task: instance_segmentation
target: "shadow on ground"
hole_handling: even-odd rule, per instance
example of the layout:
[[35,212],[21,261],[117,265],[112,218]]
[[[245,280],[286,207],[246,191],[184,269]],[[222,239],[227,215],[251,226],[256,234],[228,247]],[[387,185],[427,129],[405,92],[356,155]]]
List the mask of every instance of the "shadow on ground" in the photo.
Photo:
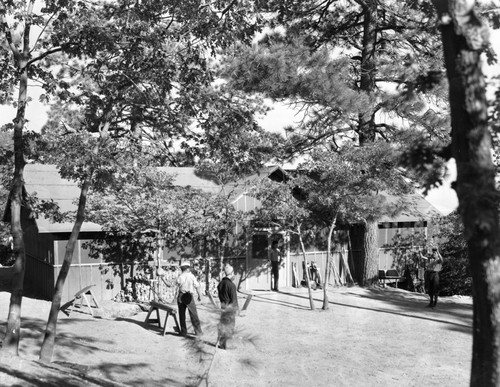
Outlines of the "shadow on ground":
[[[329,305],[360,309],[378,313],[383,313],[418,319],[426,320],[446,324],[450,330],[458,331],[463,333],[472,334],[472,304],[455,302],[448,298],[441,298],[436,308],[428,308],[428,297],[423,294],[409,292],[391,288],[367,287],[364,292],[351,291],[347,288],[338,292],[328,292]],[[310,309],[304,301],[309,299],[308,294],[302,289],[298,292],[294,289],[290,291],[282,291],[278,293],[263,293],[254,295],[255,302],[262,302],[279,305],[296,309]],[[380,302],[380,308],[376,308],[347,303],[340,301],[345,295],[356,298],[368,298]],[[317,289],[313,294],[314,304],[323,303],[323,291]],[[294,298],[301,299],[295,303],[289,300]],[[280,295],[285,295],[288,297],[280,299]]]
[[[0,386],[44,387],[109,386],[123,386],[127,385],[138,386],[185,386],[183,382],[169,378],[162,378],[156,381],[146,380],[131,380],[124,384],[114,381],[113,375],[127,373],[132,376],[135,369],[142,369],[147,363],[137,363],[109,362],[90,367],[69,362],[81,355],[105,351],[109,351],[106,347],[112,348],[117,346],[118,340],[95,340],[90,337],[78,333],[78,325],[82,323],[82,319],[75,313],[75,318],[66,318],[59,320],[57,340],[58,361],[48,364],[28,359],[38,357],[46,325],[46,320],[31,318],[22,318],[21,344],[25,352],[24,357],[0,357]],[[30,351],[26,350],[27,345],[22,345],[30,340],[35,342]],[[4,336],[6,325],[4,322],[0,327],[0,339]],[[117,319],[117,320],[133,322],[146,328],[145,324],[129,319]],[[99,319],[86,319],[85,324],[97,323]],[[97,371],[100,376],[90,375],[91,370],[94,375]]]

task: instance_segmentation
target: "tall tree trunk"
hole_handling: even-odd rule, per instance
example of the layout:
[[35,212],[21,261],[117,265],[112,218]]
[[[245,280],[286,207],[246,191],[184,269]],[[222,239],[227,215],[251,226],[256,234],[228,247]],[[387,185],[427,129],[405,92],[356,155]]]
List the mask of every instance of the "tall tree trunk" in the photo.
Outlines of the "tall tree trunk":
[[297,227],[297,231],[302,252],[305,272],[306,282],[308,288],[308,292],[311,310],[315,310],[317,308],[315,308],[313,296],[311,287],[310,282],[309,274],[307,270],[307,260],[305,248],[302,237],[301,231],[301,227],[299,224]]
[[498,215],[498,193],[495,187],[495,170],[491,156],[491,140],[487,124],[487,105],[485,93],[485,83],[481,68],[480,53],[488,45],[487,28],[478,18],[473,11],[474,1],[456,1],[434,0],[441,23],[441,30],[446,68],[448,77],[452,132],[452,156],[456,159],[457,171],[456,190],[459,202],[459,210],[464,226],[468,247],[472,274],[473,306],[473,349],[470,386],[500,386],[500,255]]
[[[16,117],[14,121],[14,162],[15,166],[12,190],[10,194],[11,214],[11,232],[13,239],[14,254],[16,258],[14,264],[14,273],[11,283],[11,294],[6,331],[2,343],[1,352],[18,356],[21,322],[21,307],[23,294],[26,258],[25,253],[25,247],[21,222],[21,209],[23,197],[24,180],[23,176],[25,163],[24,157],[23,130],[25,123],[25,119],[27,99],[28,75],[30,51],[29,42],[30,36],[30,23],[26,21],[24,30],[22,51],[19,50],[12,40],[12,36],[7,31],[8,27],[4,12],[0,12],[0,22],[6,35],[7,41],[12,51],[16,66],[19,71],[19,90]],[[27,9],[27,15],[32,13],[34,1],[29,1]],[[4,7],[0,5],[0,11],[4,11]]]
[[378,260],[379,256],[378,239],[378,222],[373,219],[367,219],[364,224],[363,241],[362,262],[362,272],[360,286],[369,286],[376,282],[378,277]]
[[331,223],[328,236],[327,245],[327,254],[325,268],[325,274],[323,282],[323,292],[324,296],[323,299],[323,303],[322,310],[329,310],[329,302],[327,289],[328,279],[330,271],[331,253],[331,241],[334,230],[336,226],[336,216],[334,216]]
[[[377,25],[378,19],[377,0],[369,0],[363,3],[363,30],[361,60],[360,79],[360,90],[369,95],[374,91],[376,83],[376,56],[377,34]],[[364,112],[359,114],[359,123],[358,128],[359,142],[361,146],[368,142],[374,142],[376,133],[374,123],[374,107],[367,107]]]
[[[378,1],[374,0],[368,0],[363,3],[363,30],[360,79],[360,89],[371,97],[376,85],[376,78],[377,64],[376,60],[377,46],[378,10]],[[378,270],[378,255],[377,222],[374,220],[367,220],[364,225],[361,258],[362,264],[358,273],[358,281],[361,286],[369,285],[375,281]],[[376,140],[375,114],[375,101],[371,101],[372,106],[367,106],[366,110],[359,117],[358,132],[360,147]]]
[[62,266],[56,282],[54,294],[48,319],[40,354],[40,361],[47,363],[51,362],[54,350],[57,324],[57,319],[61,304],[63,289],[71,264],[75,247],[78,240],[79,233],[85,217],[85,212],[87,196],[91,181],[90,175],[84,182],[82,186],[79,201],[76,219],[68,242],[65,250],[65,254]]

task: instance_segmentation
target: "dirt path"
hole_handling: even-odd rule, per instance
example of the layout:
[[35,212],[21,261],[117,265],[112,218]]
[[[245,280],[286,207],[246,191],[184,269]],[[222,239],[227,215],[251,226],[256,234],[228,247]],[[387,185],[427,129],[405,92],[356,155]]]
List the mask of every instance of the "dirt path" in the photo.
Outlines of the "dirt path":
[[[467,386],[469,382],[472,340],[471,331],[472,307],[470,297],[443,298],[435,309],[426,308],[426,296],[391,288],[362,289],[353,287],[332,289],[329,293],[330,308],[326,311],[321,310],[322,291],[314,291],[317,311],[310,311],[306,289],[286,289],[282,292],[256,292],[248,310],[237,319],[238,332],[227,351],[217,351],[212,366],[209,381],[211,386],[418,386],[422,385],[449,386]],[[207,353],[197,353],[192,349],[200,342],[175,335],[172,320],[167,335],[163,338],[158,327],[144,325],[145,311],[130,316],[124,305],[114,305],[125,317],[112,319],[91,317],[85,309],[72,313],[70,317],[60,314],[57,347],[54,361],[77,364],[91,377],[110,380],[132,386],[191,386],[210,364],[198,360],[215,350],[217,314],[212,312],[207,298],[198,306],[205,333],[200,348]],[[24,359],[37,359],[50,303],[24,298],[21,354]],[[0,338],[4,332],[10,294],[4,292],[0,294]],[[3,366],[0,370],[0,381],[11,376]],[[109,315],[110,302],[106,309]]]

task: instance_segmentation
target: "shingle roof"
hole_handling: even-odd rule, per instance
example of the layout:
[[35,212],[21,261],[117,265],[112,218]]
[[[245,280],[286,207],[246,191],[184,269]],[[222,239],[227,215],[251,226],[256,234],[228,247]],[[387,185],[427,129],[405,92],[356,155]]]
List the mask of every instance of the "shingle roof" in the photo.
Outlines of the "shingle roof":
[[394,203],[394,207],[399,200],[406,204],[406,208],[400,212],[393,216],[384,215],[378,222],[413,222],[425,220],[429,220],[432,218],[439,217],[443,215],[440,211],[429,202],[419,193],[414,193],[412,194],[398,196],[385,194],[382,194],[389,204]]
[[[55,165],[29,164],[25,166],[24,173],[25,187],[27,192],[31,195],[36,194],[36,197],[41,200],[53,200],[59,205],[61,212],[72,211],[76,211],[77,207],[77,201],[80,195],[80,189],[77,182],[64,179],[61,177]],[[73,226],[72,222],[53,223],[40,214],[36,220],[37,226],[40,233],[70,232]],[[95,223],[89,222],[84,222],[81,229],[82,232],[100,231],[101,227]]]
[[[77,207],[77,202],[80,195],[80,188],[76,182],[61,178],[55,165],[29,164],[25,166],[24,175],[26,191],[30,194],[35,194],[40,199],[49,200],[51,199],[59,205],[61,211],[76,211]],[[216,183],[196,176],[194,167],[160,167],[159,170],[176,176],[172,182],[176,185],[186,187],[190,187],[208,192],[219,192],[220,188]],[[36,221],[40,233],[70,232],[73,226],[72,222],[52,223],[41,214]],[[84,222],[81,231],[84,232],[100,231],[101,227],[97,224],[90,222]]]
[[[261,179],[264,177],[268,177],[276,181],[282,181],[286,173],[281,167],[273,165],[274,166],[267,166],[263,168],[256,173],[241,179],[236,182],[227,184],[223,187],[226,191],[226,192],[230,193],[232,202],[236,202],[240,198]],[[276,179],[272,177],[276,175]]]
[[[25,166],[24,174],[26,191],[30,194],[35,194],[39,199],[54,200],[60,207],[62,211],[76,211],[80,191],[77,182],[62,179],[55,165],[29,164]],[[408,203],[407,209],[394,216],[384,216],[379,222],[402,222],[417,221],[443,215],[420,194],[413,194],[402,196],[384,195],[389,203],[396,203],[399,199]],[[195,175],[195,167],[162,167],[158,170],[175,175],[173,183],[178,186],[189,187],[207,192],[218,193],[222,188],[214,182]],[[232,197],[234,202],[245,193],[251,185],[264,176],[271,176],[276,173],[283,174],[284,170],[277,166],[271,166],[263,169],[258,173],[243,179],[225,189],[232,189]],[[41,214],[36,221],[40,233],[70,232],[73,226],[72,222],[52,223]],[[93,222],[84,222],[81,231],[100,231],[101,227]]]
[[173,180],[173,184],[177,186],[184,187],[190,187],[194,189],[199,189],[208,192],[216,193],[220,191],[221,187],[211,180],[205,179],[196,175],[194,167],[158,167],[157,170],[176,176]]

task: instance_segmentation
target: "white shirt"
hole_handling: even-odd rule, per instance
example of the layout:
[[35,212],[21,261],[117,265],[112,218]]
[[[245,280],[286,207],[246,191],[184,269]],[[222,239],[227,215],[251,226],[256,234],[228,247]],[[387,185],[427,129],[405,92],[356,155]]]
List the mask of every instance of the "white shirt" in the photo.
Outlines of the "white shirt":
[[422,256],[422,258],[427,259],[426,269],[432,271],[440,272],[442,269],[442,265],[443,261],[442,256],[438,253],[440,252],[433,252],[431,255],[430,259],[426,257]]
[[185,271],[177,278],[177,282],[178,288],[180,293],[190,293],[195,294],[196,289],[198,289],[200,285],[199,284],[196,278],[191,272]]

